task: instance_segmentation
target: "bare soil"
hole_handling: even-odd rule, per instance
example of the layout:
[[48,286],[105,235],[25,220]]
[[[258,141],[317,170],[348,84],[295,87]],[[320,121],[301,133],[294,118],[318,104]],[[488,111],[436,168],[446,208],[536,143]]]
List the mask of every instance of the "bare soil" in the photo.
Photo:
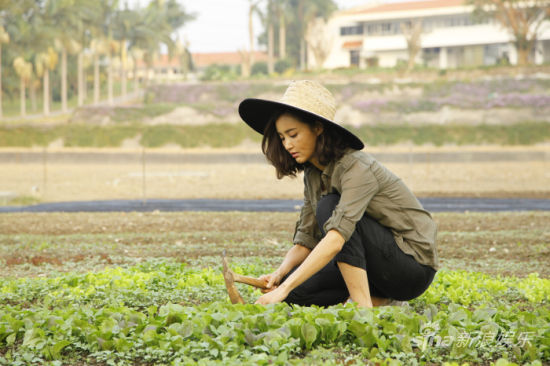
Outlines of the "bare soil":
[[[221,249],[226,248],[232,257],[248,258],[261,257],[276,266],[290,245],[297,213],[104,213],[0,214],[0,263],[2,276],[48,276],[60,271],[90,271],[113,265],[129,265],[153,258],[162,258],[208,266],[218,266]],[[103,199],[182,198],[301,199],[303,192],[302,178],[277,180],[273,168],[266,164],[148,164],[143,178],[143,166],[136,164],[2,164],[1,168],[0,192],[13,192],[22,197],[33,196],[42,201],[58,201]],[[546,277],[550,274],[550,212],[518,212],[514,213],[441,213],[433,215],[439,225],[438,247],[442,268],[475,270],[491,273],[525,275],[535,271]],[[385,165],[400,177],[419,196],[490,197],[527,197],[550,198],[550,161],[516,162],[418,163],[394,163]],[[423,151],[458,151],[462,147],[416,148]],[[505,148],[489,147],[467,147],[471,149],[493,151]],[[409,146],[390,148],[395,151],[411,151]],[[509,147],[505,149],[522,151],[522,147]],[[538,146],[545,151],[549,151],[548,146]]]
[[[232,258],[248,258],[251,262],[256,257],[268,258],[275,267],[290,246],[295,221],[299,218],[297,213],[243,213],[239,212],[217,213],[188,212],[184,213],[98,213],[2,214],[0,222],[0,261],[3,276],[48,276],[60,271],[84,271],[95,270],[114,265],[129,265],[153,258],[160,258],[217,267],[222,249],[226,249]],[[433,214],[439,228],[438,249],[442,268],[481,271],[494,274],[524,276],[535,271],[546,278],[550,275],[550,270],[547,265],[550,261],[550,212],[515,212],[511,213],[445,213]]]

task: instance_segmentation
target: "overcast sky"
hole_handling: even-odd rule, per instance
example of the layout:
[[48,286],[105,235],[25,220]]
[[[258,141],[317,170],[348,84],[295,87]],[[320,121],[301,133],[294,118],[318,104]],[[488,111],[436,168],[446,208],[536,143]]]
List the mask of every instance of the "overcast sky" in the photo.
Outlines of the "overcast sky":
[[[248,49],[248,0],[180,0],[187,11],[192,12],[196,14],[196,19],[181,29],[180,34],[188,39],[191,52],[212,52],[235,51],[242,49]],[[334,0],[340,8],[349,8],[355,6],[369,3],[369,0]],[[130,0],[129,3],[138,4],[145,7],[149,0]],[[260,20],[256,20],[255,27],[255,33],[258,34],[261,30]]]

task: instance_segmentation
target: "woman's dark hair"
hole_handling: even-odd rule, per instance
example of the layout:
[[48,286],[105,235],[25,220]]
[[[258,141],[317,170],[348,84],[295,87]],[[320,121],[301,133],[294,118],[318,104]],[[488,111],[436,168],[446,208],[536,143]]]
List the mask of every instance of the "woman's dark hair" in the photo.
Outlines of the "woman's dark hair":
[[297,173],[305,169],[305,164],[299,164],[284,147],[280,137],[276,129],[276,121],[281,115],[286,113],[290,114],[302,122],[308,124],[312,129],[320,123],[323,125],[323,132],[317,137],[315,153],[318,157],[320,164],[326,166],[331,162],[340,159],[344,154],[349,145],[340,132],[325,123],[290,112],[284,111],[273,116],[265,127],[262,142],[262,150],[268,160],[276,169],[278,179],[288,176],[295,177]]

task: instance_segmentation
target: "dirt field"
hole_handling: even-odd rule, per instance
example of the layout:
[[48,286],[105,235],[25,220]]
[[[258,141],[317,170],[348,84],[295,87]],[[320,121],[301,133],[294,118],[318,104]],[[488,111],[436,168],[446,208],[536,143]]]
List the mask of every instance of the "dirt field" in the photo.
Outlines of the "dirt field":
[[[60,213],[46,214],[2,214],[0,222],[0,264],[3,276],[50,276],[58,272],[99,270],[107,266],[120,265],[130,265],[155,258],[182,261],[195,265],[219,267],[221,250],[225,248],[232,258],[261,258],[276,267],[289,246],[297,213],[190,213],[89,213],[67,214]],[[520,212],[515,213],[472,213],[468,214],[442,213],[433,215],[439,226],[438,247],[442,267],[453,270],[460,269],[480,271],[488,273],[524,276],[534,271],[547,278],[550,274],[548,263],[550,259],[550,212]]]
[[[187,163],[175,164],[147,163],[145,168],[138,162],[109,164],[89,163],[0,163],[1,178],[0,183],[0,192],[10,192],[21,197],[31,196],[42,202],[81,200],[161,198],[209,198],[260,199],[265,198],[302,199],[303,187],[301,178],[277,180],[273,168],[266,163],[191,164]],[[550,159],[541,161],[447,162],[430,162],[390,163],[384,164],[402,179],[418,196],[493,197],[519,197],[550,198]],[[467,148],[479,151],[520,151],[536,149],[547,152],[550,157],[550,147],[488,147]],[[460,147],[442,148],[415,148],[414,151],[451,152],[460,151]],[[407,147],[394,147],[386,149],[392,151],[413,151]]]

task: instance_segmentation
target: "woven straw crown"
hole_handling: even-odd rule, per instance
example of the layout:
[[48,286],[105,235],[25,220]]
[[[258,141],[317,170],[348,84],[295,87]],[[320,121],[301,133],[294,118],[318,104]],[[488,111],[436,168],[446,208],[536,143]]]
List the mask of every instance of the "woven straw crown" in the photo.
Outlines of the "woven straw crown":
[[323,86],[317,82],[309,80],[302,80],[300,81],[296,81],[290,84],[282,98],[281,102],[318,115],[325,118],[325,119],[333,121],[335,116],[337,103],[335,97]]

